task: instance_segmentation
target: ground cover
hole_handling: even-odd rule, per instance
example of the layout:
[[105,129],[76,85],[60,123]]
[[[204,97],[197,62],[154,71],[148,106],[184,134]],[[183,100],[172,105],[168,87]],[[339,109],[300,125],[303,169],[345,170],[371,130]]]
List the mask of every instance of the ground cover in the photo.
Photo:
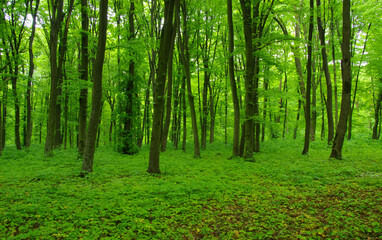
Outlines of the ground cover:
[[262,152],[255,154],[256,162],[246,162],[239,158],[230,159],[230,146],[217,144],[209,146],[200,159],[193,158],[191,152],[185,153],[179,150],[170,149],[161,155],[161,175],[150,175],[146,173],[148,162],[148,149],[144,149],[136,156],[121,155],[113,151],[111,147],[101,147],[96,151],[94,172],[85,178],[78,178],[81,163],[76,157],[76,149],[55,152],[54,157],[44,158],[42,146],[33,146],[29,152],[5,149],[0,160],[0,238],[5,239],[193,239],[315,239],[321,238],[340,239],[377,239],[382,237],[382,148],[380,142],[367,140],[346,142],[344,152],[345,160],[328,160],[330,151],[322,141],[313,142],[309,156],[301,156],[302,143],[298,141],[272,140],[262,144]]

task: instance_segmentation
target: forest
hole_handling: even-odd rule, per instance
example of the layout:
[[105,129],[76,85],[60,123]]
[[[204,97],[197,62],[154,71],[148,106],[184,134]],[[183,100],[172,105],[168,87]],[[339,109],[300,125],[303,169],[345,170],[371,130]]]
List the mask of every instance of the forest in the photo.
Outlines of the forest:
[[1,0],[0,18],[0,239],[378,239],[382,237],[382,148],[381,143],[382,89],[382,3],[378,0],[85,0]]

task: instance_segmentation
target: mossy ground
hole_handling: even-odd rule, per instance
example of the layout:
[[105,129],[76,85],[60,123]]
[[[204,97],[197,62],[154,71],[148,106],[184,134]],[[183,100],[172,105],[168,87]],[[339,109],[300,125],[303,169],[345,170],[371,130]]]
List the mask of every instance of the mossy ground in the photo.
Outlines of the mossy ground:
[[382,239],[382,147],[380,142],[367,140],[346,142],[343,153],[345,160],[328,160],[330,151],[325,142],[319,141],[312,143],[309,156],[301,156],[302,143],[298,141],[280,140],[270,140],[263,143],[261,153],[255,154],[255,162],[247,162],[240,158],[230,158],[231,146],[216,144],[210,145],[200,159],[192,158],[192,148],[187,152],[171,149],[161,155],[161,175],[151,175],[146,172],[149,152],[147,147],[135,156],[122,155],[113,151],[111,147],[101,147],[96,151],[94,172],[83,179],[79,177],[81,162],[76,159],[76,149],[56,151],[53,157],[44,158],[42,146],[34,146],[28,152],[5,149],[0,160],[0,237],[4,239],[214,239],[314,239],[322,238],[339,239]]

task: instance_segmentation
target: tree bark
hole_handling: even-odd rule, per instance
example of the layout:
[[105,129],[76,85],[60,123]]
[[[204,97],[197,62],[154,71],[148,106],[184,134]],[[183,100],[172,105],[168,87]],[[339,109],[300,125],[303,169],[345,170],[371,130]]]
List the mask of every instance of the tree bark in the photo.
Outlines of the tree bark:
[[149,164],[147,172],[152,173],[160,173],[159,160],[160,153],[161,135],[161,130],[163,122],[164,100],[164,94],[169,55],[169,52],[171,44],[172,31],[174,31],[173,27],[173,19],[175,3],[180,1],[170,0],[165,2],[165,11],[164,24],[162,30],[160,41],[160,45],[158,59],[158,65],[154,91],[154,110],[152,130],[150,151],[149,160]]
[[306,101],[305,122],[305,138],[303,151],[302,153],[303,155],[308,154],[309,150],[310,134],[310,124],[311,118],[310,114],[311,110],[311,85],[312,65],[311,67],[312,61],[312,45],[313,33],[314,5],[314,0],[310,0],[310,14],[309,25],[308,46],[308,53],[307,70],[307,74]]
[[[80,78],[84,84],[88,81],[88,66],[89,62],[88,49],[89,19],[88,12],[88,0],[81,0],[81,22],[82,26],[81,39],[81,57],[80,74]],[[78,128],[78,154],[80,158],[82,158],[86,140],[87,111],[87,107],[88,89],[86,86],[83,86],[80,91],[79,102],[79,115],[78,119],[79,123]]]
[[254,65],[253,52],[252,35],[252,31],[251,4],[251,0],[240,0],[243,16],[243,22],[245,41],[245,54],[246,58],[245,79],[245,147],[244,158],[251,161],[253,160],[254,131],[254,101],[253,93]]
[[190,66],[189,43],[188,38],[189,40],[187,25],[187,12],[186,5],[185,1],[182,2],[183,18],[183,34],[180,34],[180,28],[178,28],[180,41],[181,57],[185,73],[187,89],[188,102],[190,110],[193,133],[194,143],[194,157],[200,157],[200,148],[198,128],[197,124],[195,107],[194,100],[194,96],[192,92]]
[[92,70],[93,87],[92,96],[92,108],[90,117],[88,130],[86,138],[86,142],[83,155],[82,170],[81,175],[85,175],[93,171],[93,164],[95,148],[95,144],[101,115],[102,99],[102,75],[103,65],[105,54],[106,39],[107,25],[107,20],[108,0],[100,0],[99,25],[99,32],[98,39],[97,50],[94,68]]
[[36,0],[36,3],[34,13],[33,11],[32,4],[32,0],[30,4],[32,16],[32,29],[31,34],[29,40],[29,63],[30,61],[29,68],[26,96],[27,108],[27,114],[26,118],[27,122],[26,125],[27,129],[26,130],[25,147],[30,147],[31,143],[33,125],[32,124],[32,108],[31,99],[32,81],[34,70],[34,64],[33,57],[34,59],[33,50],[33,43],[35,35],[36,23],[36,18],[40,0]]
[[321,50],[323,63],[323,67],[325,75],[327,88],[327,97],[326,106],[327,110],[328,130],[328,143],[331,143],[333,139],[334,133],[333,112],[332,101],[333,103],[332,94],[332,84],[329,71],[327,55],[326,50],[325,36],[325,32],[322,26],[320,7],[321,7],[321,3],[320,0],[316,0],[317,6],[319,10],[317,14],[317,24],[319,35],[321,46]]
[[[173,56],[176,33],[176,30],[178,26],[179,22],[179,18],[175,17],[175,20],[172,33],[171,40],[171,45],[169,51],[169,58],[168,67],[167,72],[168,70],[167,80],[168,78],[167,87],[166,109],[165,121],[164,122],[162,134],[161,139],[161,152],[165,151],[167,147],[167,142],[170,125],[171,117],[172,104],[173,76]],[[179,15],[178,9],[176,9],[175,16]]]
[[378,128],[380,121],[379,117],[381,108],[382,96],[382,89],[380,89],[379,92],[378,98],[376,103],[375,112],[375,120],[373,128],[372,139],[379,139]]
[[234,33],[233,29],[232,8],[232,0],[227,0],[227,10],[228,26],[229,36],[228,34],[229,50],[229,55],[228,59],[229,69],[229,75],[231,91],[234,111],[234,122],[233,143],[233,156],[240,156],[240,109],[236,84],[234,72],[234,58],[233,54],[234,50]]
[[341,109],[339,121],[336,131],[336,134],[334,140],[330,157],[337,159],[342,159],[342,149],[346,131],[347,125],[348,116],[350,111],[351,103],[351,60],[350,45],[351,33],[350,4],[350,0],[343,0],[343,22],[342,45],[342,55],[343,57],[341,62],[342,74],[342,88],[343,86],[342,94]]

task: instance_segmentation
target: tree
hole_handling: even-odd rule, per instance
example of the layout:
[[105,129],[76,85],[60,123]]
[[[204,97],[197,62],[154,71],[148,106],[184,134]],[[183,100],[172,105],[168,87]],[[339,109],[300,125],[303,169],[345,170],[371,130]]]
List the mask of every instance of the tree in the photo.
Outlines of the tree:
[[341,110],[338,125],[336,130],[336,134],[334,139],[331,153],[329,158],[342,159],[342,149],[346,131],[347,126],[347,122],[350,111],[351,103],[351,55],[350,50],[351,28],[350,8],[351,8],[350,0],[343,0],[343,20],[342,43],[342,59],[341,63],[342,75],[342,91]]
[[312,65],[312,45],[313,33],[314,5],[314,0],[310,0],[310,12],[309,25],[308,46],[308,51],[307,72],[306,95],[305,99],[306,99],[305,121],[305,137],[304,146],[302,154],[308,154],[309,148],[310,135],[311,119],[311,93]]
[[[70,16],[73,8],[74,0],[70,0],[67,13],[65,14],[63,10],[64,6],[63,0],[50,0],[49,11],[50,9],[50,26],[49,47],[51,79],[50,95],[48,117],[47,132],[44,152],[47,155],[51,155],[53,150],[58,144],[57,140],[60,136],[60,129],[56,128],[59,126],[60,114],[57,110],[59,108],[57,99],[60,94],[60,77],[62,80],[62,73],[64,57],[66,50],[67,32],[68,34]],[[58,48],[59,36],[60,32],[64,34],[60,38],[60,45]],[[57,54],[57,50],[59,50],[59,54]],[[64,23],[64,17],[66,21]]]
[[[180,33],[180,23],[178,30],[178,36],[180,48],[180,56],[183,67],[185,78],[185,82],[187,90],[188,103],[190,108],[192,127],[193,132],[194,148],[194,157],[200,157],[200,148],[198,128],[195,107],[195,97],[192,92],[191,77],[190,63],[189,40],[188,29],[187,25],[188,15],[187,5],[185,0],[182,0],[181,4],[183,16],[182,15],[183,24],[182,28],[184,32]],[[186,126],[186,121],[184,118],[183,123],[184,129]],[[185,104],[185,100],[183,97],[183,104]],[[185,137],[184,139],[183,144],[185,144]],[[183,135],[185,136],[185,128]],[[182,113],[185,114],[185,111]]]
[[[88,2],[87,0],[81,0],[81,24],[82,28],[81,37],[81,62],[79,71],[80,73],[80,79],[87,83],[89,74],[88,71],[89,60],[88,53],[89,29]],[[78,122],[79,120],[78,127],[78,154],[80,158],[82,158],[86,140],[87,111],[88,88],[85,86],[80,89],[79,105]]]
[[228,58],[230,83],[232,96],[234,112],[234,122],[233,145],[233,156],[239,156],[240,154],[240,110],[238,96],[237,89],[234,72],[234,58],[233,54],[234,50],[234,34],[233,30],[232,9],[232,0],[227,0],[227,10],[228,28],[229,34],[228,38],[229,46],[229,54]]
[[86,138],[86,142],[83,155],[82,170],[81,175],[85,175],[93,171],[93,164],[95,148],[96,138],[97,134],[101,115],[102,103],[102,77],[105,54],[107,26],[108,25],[107,18],[108,4],[108,0],[100,0],[99,27],[99,31],[97,47],[97,53],[94,66],[92,70],[92,78],[93,82],[92,95],[92,108],[90,117],[88,130]]
[[165,97],[164,92],[165,87],[167,70],[168,66],[169,52],[171,44],[172,35],[172,31],[175,31],[174,26],[173,14],[174,16],[175,1],[178,8],[180,2],[177,0],[166,0],[165,5],[164,24],[162,30],[160,41],[159,53],[158,60],[158,66],[156,78],[156,82],[154,92],[154,110],[152,130],[150,150],[149,161],[149,166],[147,172],[152,173],[160,173],[159,161],[161,137],[161,130],[163,123],[164,97]]
[[253,119],[254,113],[253,91],[254,65],[253,53],[252,32],[251,4],[251,0],[240,0],[243,16],[243,22],[245,41],[245,55],[246,59],[245,76],[245,149],[244,158],[249,160],[253,160],[253,150],[254,140],[253,136],[254,130],[254,123]]
[[32,14],[32,29],[31,34],[29,40],[29,69],[27,85],[26,97],[27,107],[27,117],[26,115],[27,121],[27,127],[26,132],[25,147],[29,147],[31,145],[32,129],[33,128],[32,123],[32,110],[31,95],[32,81],[34,70],[35,65],[33,59],[34,59],[33,48],[33,43],[35,35],[36,25],[37,12],[39,7],[40,0],[36,0],[35,8],[33,12],[33,10],[32,4],[33,6],[33,0],[30,0],[30,10]]
[[319,9],[317,16],[317,24],[320,42],[321,44],[321,49],[323,65],[325,76],[327,88],[327,94],[326,107],[327,111],[328,129],[328,144],[332,141],[334,134],[333,111],[333,107],[332,106],[333,102],[332,93],[332,85],[328,64],[325,39],[325,31],[322,25],[321,14],[321,4],[320,0],[316,0],[317,4],[317,8]]

